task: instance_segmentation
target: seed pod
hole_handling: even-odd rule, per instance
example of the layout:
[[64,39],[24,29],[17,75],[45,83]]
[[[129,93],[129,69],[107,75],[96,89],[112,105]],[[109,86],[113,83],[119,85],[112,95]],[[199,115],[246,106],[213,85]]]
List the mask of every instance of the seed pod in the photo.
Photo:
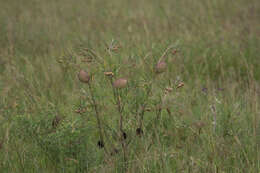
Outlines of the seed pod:
[[174,55],[179,51],[175,49],[174,51],[173,49],[172,53],[171,51],[172,55]]
[[153,110],[150,108],[146,108],[145,111],[150,112]]
[[165,71],[167,67],[167,65],[165,61],[159,61],[156,65],[155,67],[155,71],[157,74],[161,73]]
[[136,134],[137,136],[141,136],[143,133],[142,127],[141,129],[140,127],[136,129]]
[[113,72],[104,72],[104,75],[113,77],[114,76]]
[[88,83],[90,80],[91,76],[85,71],[81,69],[78,74],[78,77],[80,81],[84,83]]
[[165,90],[165,93],[169,93],[173,91],[173,88],[169,87],[168,86]]
[[99,140],[97,144],[99,148],[103,148],[104,146],[104,142],[101,140]]
[[177,87],[178,88],[180,88],[184,86],[184,83],[182,82],[178,84]]
[[122,134],[123,139],[125,140],[127,137],[127,135],[124,131]]
[[52,122],[52,127],[55,128],[56,128],[62,119],[61,117],[57,115],[58,116],[55,116]]
[[123,78],[120,78],[116,80],[113,82],[113,87],[116,88],[120,89],[121,88],[125,88],[127,85],[127,81],[128,83],[127,79]]

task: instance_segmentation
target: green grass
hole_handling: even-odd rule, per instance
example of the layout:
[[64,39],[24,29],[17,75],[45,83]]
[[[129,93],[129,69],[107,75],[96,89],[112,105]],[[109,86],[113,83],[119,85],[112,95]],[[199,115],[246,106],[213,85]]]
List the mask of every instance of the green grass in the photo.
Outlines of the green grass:
[[[138,1],[100,0],[77,1],[69,0],[44,1],[36,0],[17,1],[13,0],[6,1],[0,0],[0,172],[149,172],[206,172],[260,172],[260,65],[259,61],[260,37],[260,4],[258,0],[238,0],[234,1],[218,0],[178,0],[142,0]],[[104,72],[114,72],[113,81],[121,77],[128,77],[128,87],[121,89],[112,88],[110,77],[104,75]],[[77,74],[81,68],[92,74],[91,90],[77,79]],[[162,56],[166,58],[167,70],[159,75],[155,73],[154,67]],[[125,141],[117,135],[120,134],[119,120],[123,116],[123,130],[127,136]],[[104,136],[105,148],[99,148],[97,144],[100,139],[100,129]],[[140,126],[144,133],[139,136],[135,132]],[[52,125],[56,117],[61,119],[57,125]],[[101,128],[97,123],[96,115],[100,116]],[[165,88],[172,88],[172,92],[167,92]],[[176,87],[183,82],[184,87]],[[176,55],[171,53],[177,49]]]

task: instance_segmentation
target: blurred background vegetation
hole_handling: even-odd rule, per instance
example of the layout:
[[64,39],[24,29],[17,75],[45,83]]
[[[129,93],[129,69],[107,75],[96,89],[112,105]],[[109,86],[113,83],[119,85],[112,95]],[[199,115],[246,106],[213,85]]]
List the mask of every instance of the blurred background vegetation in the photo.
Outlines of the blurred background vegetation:
[[[85,104],[82,98],[81,86],[76,77],[79,68],[85,68],[96,74],[101,74],[106,70],[119,67],[118,76],[138,77],[138,73],[128,73],[133,69],[129,65],[130,60],[136,62],[149,55],[148,61],[152,64],[156,62],[169,45],[174,45],[179,52],[168,61],[170,71],[166,74],[168,78],[179,79],[185,83],[185,87],[179,99],[181,105],[175,107],[176,114],[179,109],[190,116],[197,115],[197,119],[203,119],[212,114],[208,108],[214,99],[216,90],[223,90],[223,95],[216,97],[223,102],[219,109],[222,113],[220,117],[221,127],[228,126],[232,127],[234,138],[230,139],[214,138],[213,132],[205,132],[206,143],[197,143],[187,142],[190,148],[176,149],[177,142],[173,140],[177,136],[170,138],[169,142],[162,143],[165,153],[174,151],[175,155],[173,163],[171,158],[166,158],[163,163],[155,159],[146,159],[146,157],[155,157],[156,149],[132,159],[139,159],[137,166],[131,165],[128,172],[167,172],[171,171],[184,172],[259,172],[259,150],[256,143],[260,137],[259,127],[260,69],[260,59],[259,55],[260,41],[260,0],[238,0],[234,1],[220,0],[160,0],[122,0],[79,0],[75,1],[71,0],[42,1],[38,0],[0,0],[0,137],[0,169],[4,172],[66,172],[72,171],[85,172],[121,172],[117,165],[118,161],[105,162],[102,152],[96,147],[95,132],[95,120],[87,115],[79,116],[74,110]],[[48,130],[53,117],[60,115],[65,119],[62,127],[58,133],[47,137],[35,134],[34,132],[44,133],[41,129]],[[77,138],[84,138],[80,145],[74,143],[71,150],[67,154],[66,143]],[[107,47],[112,44],[120,45],[119,50],[112,55],[107,53]],[[111,92],[106,88],[102,88],[101,84],[104,78],[97,76],[99,83],[97,89],[100,93]],[[219,146],[226,153],[225,157],[212,154],[217,152],[215,146]],[[98,56],[104,62],[101,67],[96,65],[95,60]],[[202,88],[209,93],[206,100],[201,92]],[[86,58],[94,59],[94,63],[82,62]],[[75,127],[81,130],[76,134],[72,131]],[[75,159],[72,150],[80,155]],[[85,53],[84,49],[88,49],[95,53]],[[193,121],[194,117],[190,120],[186,117],[183,121]],[[202,146],[204,154],[197,147]],[[68,164],[64,157],[71,159]],[[182,132],[175,134],[181,138]],[[175,122],[167,125],[177,126]],[[198,152],[191,151],[193,146]]]

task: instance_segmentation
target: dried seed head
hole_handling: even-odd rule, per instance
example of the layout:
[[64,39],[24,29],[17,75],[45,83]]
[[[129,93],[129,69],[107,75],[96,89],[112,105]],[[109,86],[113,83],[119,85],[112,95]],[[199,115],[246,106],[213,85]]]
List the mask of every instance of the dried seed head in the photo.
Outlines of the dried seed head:
[[56,116],[55,116],[52,122],[52,127],[55,128],[56,128],[61,121],[63,119],[58,115]]
[[174,55],[178,52],[178,51],[176,49],[171,52],[173,56]]
[[161,73],[165,71],[167,67],[167,65],[165,61],[159,61],[156,65],[155,67],[155,71],[157,74]]
[[85,71],[81,69],[78,74],[78,77],[80,81],[84,83],[88,83],[90,80],[91,76]]
[[104,72],[104,75],[113,77],[114,76],[113,72]]
[[75,110],[75,113],[77,113],[81,114],[86,112],[88,110],[85,108],[79,108]]
[[124,131],[122,134],[123,139],[125,140],[127,137],[127,135]]
[[141,136],[143,133],[142,127],[141,129],[140,127],[136,129],[136,134],[137,136]]
[[126,132],[122,131],[119,133],[119,140],[122,141],[126,140],[127,139],[127,135]]
[[150,112],[153,110],[151,108],[145,108],[145,110],[143,111]]
[[113,87],[115,88],[119,88],[117,89],[121,88],[125,88],[127,85],[127,81],[128,83],[127,79],[123,78],[120,78],[118,79],[113,82]]
[[178,88],[180,88],[184,86],[184,83],[182,82],[178,84],[177,87]]
[[99,140],[97,145],[98,145],[99,148],[103,148],[104,146],[104,142],[101,140]]
[[173,88],[169,87],[168,86],[165,90],[165,94],[167,94],[173,91]]

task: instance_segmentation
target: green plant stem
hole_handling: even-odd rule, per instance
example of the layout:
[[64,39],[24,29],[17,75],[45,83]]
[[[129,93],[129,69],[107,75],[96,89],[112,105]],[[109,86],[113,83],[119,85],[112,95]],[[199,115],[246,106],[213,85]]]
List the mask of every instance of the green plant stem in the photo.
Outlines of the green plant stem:
[[[101,122],[100,115],[98,110],[96,101],[93,94],[92,88],[90,83],[88,83],[88,86],[90,91],[92,103],[94,106],[95,111],[96,115],[96,117],[98,125],[99,132],[100,136],[100,139],[103,143],[104,141],[104,135],[103,135]],[[105,145],[104,144],[104,149],[107,154],[108,152]]]
[[147,92],[147,97],[148,97],[146,101],[147,101],[147,102],[145,102],[142,106],[142,110],[140,114],[139,113],[140,118],[139,123],[139,128],[142,128],[143,124],[143,120],[146,107],[148,102],[149,97],[150,94],[152,90],[152,83],[151,86]]
[[119,128],[121,135],[120,134],[121,138],[121,144],[123,151],[124,165],[125,163],[124,168],[126,172],[127,167],[127,163],[126,148],[125,141],[123,140],[125,140],[123,136],[124,133],[123,128],[123,116],[122,112],[123,110],[121,104],[120,97],[117,93],[117,101],[118,111],[120,114],[119,124]]
[[127,169],[127,160],[126,151],[126,147],[123,137],[123,132],[124,134],[123,127],[123,109],[121,104],[120,97],[118,93],[118,89],[117,91],[114,87],[113,89],[113,81],[111,77],[110,79],[111,84],[113,91],[114,97],[116,101],[117,107],[117,109],[120,115],[119,124],[119,132],[120,130],[119,136],[118,134],[120,141],[121,139],[121,144],[123,151],[124,167],[125,172]]

